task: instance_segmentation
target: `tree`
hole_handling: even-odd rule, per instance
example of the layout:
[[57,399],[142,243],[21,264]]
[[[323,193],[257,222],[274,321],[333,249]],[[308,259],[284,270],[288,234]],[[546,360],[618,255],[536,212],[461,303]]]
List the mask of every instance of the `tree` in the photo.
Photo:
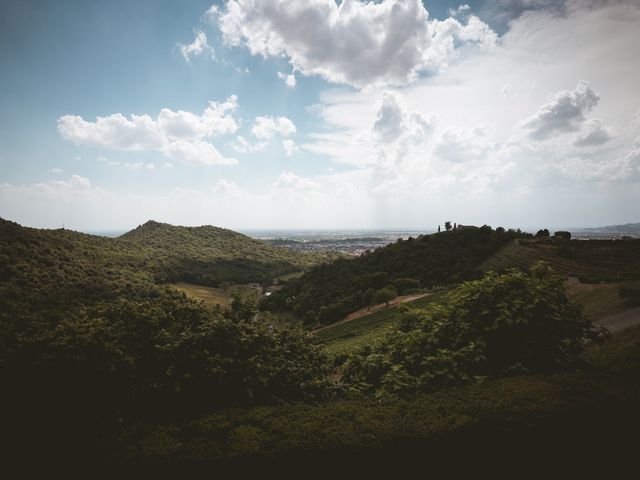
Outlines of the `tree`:
[[479,378],[560,370],[579,365],[587,342],[603,340],[605,333],[585,318],[581,306],[571,303],[566,294],[562,278],[554,274],[551,268],[539,262],[526,273],[514,268],[503,274],[488,273],[483,279],[464,283],[445,297],[442,302],[423,309],[406,309],[401,317],[396,330],[390,332],[384,341],[369,351],[362,351],[349,358],[342,369],[343,381],[361,386],[379,394],[402,394],[431,390],[457,384],[472,382]]
[[199,408],[205,406],[268,402],[281,399],[302,400],[322,395],[329,365],[321,351],[310,343],[305,332],[294,330],[279,330],[266,321],[258,322],[224,318],[219,312],[213,312],[176,291],[166,290],[155,298],[142,301],[119,300],[101,304],[69,314],[55,327],[46,346],[30,346],[29,354],[16,359],[16,368],[29,374],[29,390],[20,391],[25,397],[44,398],[52,405],[72,407],[79,404],[90,405],[97,417],[118,411],[125,412],[154,409],[162,409]]
[[441,232],[441,228],[439,224],[438,226],[438,229],[437,230],[439,234]]
[[385,303],[388,308],[389,305],[389,301],[398,296],[395,287],[391,286],[387,286],[376,291],[374,299],[375,299],[375,303]]
[[397,290],[399,294],[404,294],[409,291],[414,291],[420,289],[420,281],[416,279],[412,278],[400,278],[393,281],[393,283]]
[[535,237],[542,238],[546,238],[550,237],[550,233],[548,229],[544,228],[546,229],[540,229],[535,235]]
[[445,224],[445,229],[446,231],[450,231],[452,228],[451,221],[446,221]]

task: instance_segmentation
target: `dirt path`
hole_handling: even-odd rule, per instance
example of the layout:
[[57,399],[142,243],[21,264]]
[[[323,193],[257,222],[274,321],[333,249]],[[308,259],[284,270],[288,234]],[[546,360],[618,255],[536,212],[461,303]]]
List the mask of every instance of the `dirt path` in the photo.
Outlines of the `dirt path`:
[[[377,305],[363,308],[350,314],[344,319],[326,326],[320,327],[311,331],[313,335],[325,329],[330,328],[370,315],[387,307],[388,306],[384,303]],[[400,296],[395,298],[389,302],[389,307],[417,300],[430,295],[430,293],[419,294]]]
[[614,315],[611,315],[596,321],[596,323],[608,329],[613,334],[640,324],[640,306]]

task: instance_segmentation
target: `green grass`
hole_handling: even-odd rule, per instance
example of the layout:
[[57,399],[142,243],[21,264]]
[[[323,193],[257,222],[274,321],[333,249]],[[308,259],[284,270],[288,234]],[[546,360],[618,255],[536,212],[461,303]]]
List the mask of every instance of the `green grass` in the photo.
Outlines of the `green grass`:
[[306,272],[302,271],[298,271],[300,272],[295,272],[279,276],[279,277],[276,278],[281,281],[291,281],[289,280],[300,278]]
[[481,271],[500,271],[510,267],[518,267],[522,269],[527,269],[534,263],[541,260],[547,262],[560,274],[576,276],[596,282],[604,280],[609,282],[637,278],[640,271],[640,240],[597,240],[561,242],[550,240],[537,240],[517,239],[503,247],[479,265]]
[[[370,315],[337,325],[327,327],[316,334],[316,341],[322,345],[327,353],[332,356],[340,356],[361,348],[366,345],[373,346],[382,340],[398,319],[402,310],[396,306],[385,308]],[[423,307],[442,298],[439,292],[402,305],[409,307]]]
[[254,298],[256,300],[259,294],[256,289],[245,285],[231,285],[224,288],[219,288],[209,287],[182,282],[168,285],[186,293],[190,297],[202,301],[207,307],[212,307],[217,304],[224,308],[229,308],[233,300],[234,295],[238,295],[243,299]]
[[583,306],[585,314],[591,321],[596,321],[613,314],[619,313],[632,307],[627,301],[620,296],[620,288],[623,284],[618,283],[600,284],[583,284],[570,284],[568,287],[568,293],[573,301]]
[[[459,388],[450,389],[406,399],[381,402],[366,398],[334,401],[316,405],[298,404],[228,409],[188,421],[143,426],[127,431],[126,438],[130,460],[149,462],[219,462],[301,455],[305,453],[369,451],[389,457],[394,448],[418,445],[427,440],[442,442],[447,439],[463,438],[464,433],[476,432],[482,443],[472,443],[473,452],[494,436],[524,429],[524,439],[541,448],[561,435],[603,448],[614,442],[621,442],[622,438],[599,437],[597,425],[608,426],[610,435],[623,428],[630,412],[637,412],[635,407],[640,401],[640,329],[632,329],[616,336],[603,347],[590,347],[591,366],[580,371],[541,375],[512,377]],[[551,432],[542,434],[538,445],[532,426],[547,425]],[[428,455],[429,449],[423,449],[419,455]],[[563,453],[568,446],[559,441]]]

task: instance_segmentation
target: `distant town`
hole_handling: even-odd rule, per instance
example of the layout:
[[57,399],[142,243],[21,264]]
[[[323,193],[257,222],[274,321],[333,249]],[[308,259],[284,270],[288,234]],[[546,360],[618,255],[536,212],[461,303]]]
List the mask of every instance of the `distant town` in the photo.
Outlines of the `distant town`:
[[[357,256],[368,250],[372,250],[399,240],[438,232],[437,228],[432,230],[363,230],[343,231],[319,230],[301,231],[297,230],[251,231],[244,232],[250,236],[267,242],[274,246],[286,248],[297,251],[326,251],[339,252],[346,255]],[[630,224],[589,228],[578,228],[556,227],[550,229],[552,233],[556,231],[566,231],[571,233],[571,238],[583,240],[635,238],[640,238],[640,222]],[[535,228],[528,228],[524,230],[534,235],[539,230]],[[457,228],[473,228],[471,225],[457,225]],[[443,224],[441,228],[445,229]]]

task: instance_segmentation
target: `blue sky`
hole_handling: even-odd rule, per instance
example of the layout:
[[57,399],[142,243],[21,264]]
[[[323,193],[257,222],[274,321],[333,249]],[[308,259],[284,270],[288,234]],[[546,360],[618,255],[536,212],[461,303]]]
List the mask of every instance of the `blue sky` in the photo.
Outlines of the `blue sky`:
[[426,2],[415,0],[385,0],[374,5],[352,0],[339,6],[328,0],[285,2],[281,0],[195,1],[8,1],[0,5],[0,216],[31,226],[87,229],[130,228],[150,218],[180,224],[214,224],[235,228],[431,228],[449,217],[464,223],[519,225],[585,225],[637,221],[640,172],[640,98],[637,61],[632,60],[640,45],[640,7],[633,1],[568,1]]

